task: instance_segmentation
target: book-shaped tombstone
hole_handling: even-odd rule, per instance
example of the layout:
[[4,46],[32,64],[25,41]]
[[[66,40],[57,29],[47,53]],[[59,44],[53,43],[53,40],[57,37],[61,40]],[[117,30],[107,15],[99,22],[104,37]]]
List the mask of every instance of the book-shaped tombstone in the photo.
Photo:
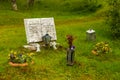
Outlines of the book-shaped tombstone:
[[57,40],[56,31],[54,22],[54,18],[33,18],[31,19],[24,19],[24,23],[26,32],[27,39],[27,43],[40,42],[42,41],[42,37],[46,34],[48,34],[52,37],[51,40]]

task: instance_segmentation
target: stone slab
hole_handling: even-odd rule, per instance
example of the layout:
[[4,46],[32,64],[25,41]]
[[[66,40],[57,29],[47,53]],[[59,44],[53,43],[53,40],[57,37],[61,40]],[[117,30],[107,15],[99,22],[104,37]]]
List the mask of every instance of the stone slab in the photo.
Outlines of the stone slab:
[[32,18],[30,19],[24,19],[25,31],[26,31],[27,43],[38,42],[42,41],[42,36],[45,36],[43,35],[48,34],[52,37],[51,40],[57,40],[56,31],[54,22],[54,18]]

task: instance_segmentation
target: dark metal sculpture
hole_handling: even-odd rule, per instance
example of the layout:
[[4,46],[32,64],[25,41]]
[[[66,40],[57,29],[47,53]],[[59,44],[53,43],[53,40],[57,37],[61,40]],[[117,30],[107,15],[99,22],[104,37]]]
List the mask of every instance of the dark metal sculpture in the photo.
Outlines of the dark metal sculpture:
[[73,40],[74,40],[72,35],[67,35],[67,39],[69,47],[67,50],[67,65],[72,66],[74,63],[75,50],[75,46],[73,46]]

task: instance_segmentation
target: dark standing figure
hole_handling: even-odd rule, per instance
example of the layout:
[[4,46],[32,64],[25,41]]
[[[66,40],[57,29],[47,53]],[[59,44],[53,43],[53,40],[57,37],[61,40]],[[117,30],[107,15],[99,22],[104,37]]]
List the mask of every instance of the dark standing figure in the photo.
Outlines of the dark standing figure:
[[74,41],[73,36],[69,35],[67,35],[68,45],[69,43],[69,48],[67,50],[67,65],[68,65],[72,66],[74,63],[74,59],[75,53],[74,55],[75,51],[75,46],[73,46],[73,39]]
[[48,34],[46,34],[46,35],[42,37],[42,39],[46,47],[49,47],[50,46],[50,42],[52,37]]

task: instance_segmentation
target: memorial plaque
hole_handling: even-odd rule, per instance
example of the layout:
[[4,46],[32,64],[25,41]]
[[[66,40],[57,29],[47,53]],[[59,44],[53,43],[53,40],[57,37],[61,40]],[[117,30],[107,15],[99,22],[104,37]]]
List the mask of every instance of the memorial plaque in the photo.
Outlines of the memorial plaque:
[[54,18],[33,18],[31,19],[24,19],[24,23],[26,32],[27,39],[27,43],[35,42],[39,42],[42,41],[42,36],[45,36],[43,35],[48,34],[52,37],[51,40],[57,40],[56,31],[55,29]]

